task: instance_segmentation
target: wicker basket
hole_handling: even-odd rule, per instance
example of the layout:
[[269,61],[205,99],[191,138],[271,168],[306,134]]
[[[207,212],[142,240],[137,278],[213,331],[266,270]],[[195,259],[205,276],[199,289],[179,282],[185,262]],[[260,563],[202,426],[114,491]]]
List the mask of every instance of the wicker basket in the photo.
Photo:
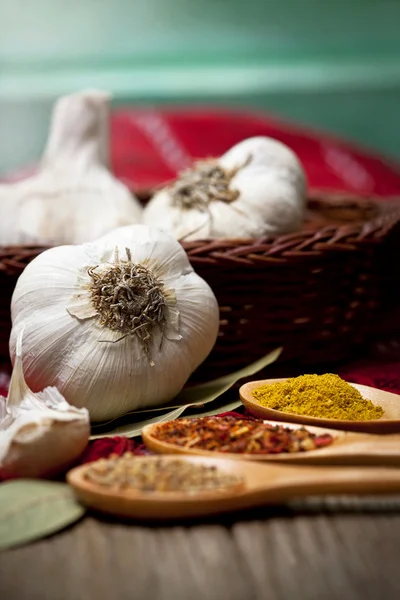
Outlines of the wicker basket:
[[[210,379],[255,360],[276,346],[284,346],[284,357],[304,363],[337,360],[353,356],[360,344],[368,340],[380,327],[381,317],[389,311],[399,275],[389,257],[400,255],[400,202],[378,200],[331,197],[310,198],[308,219],[302,231],[273,239],[200,241],[183,243],[193,267],[212,287],[219,302],[221,313],[220,334],[215,348],[199,371],[198,377]],[[0,355],[7,356],[10,329],[9,305],[15,282],[25,266],[45,248],[12,247],[0,249]]]

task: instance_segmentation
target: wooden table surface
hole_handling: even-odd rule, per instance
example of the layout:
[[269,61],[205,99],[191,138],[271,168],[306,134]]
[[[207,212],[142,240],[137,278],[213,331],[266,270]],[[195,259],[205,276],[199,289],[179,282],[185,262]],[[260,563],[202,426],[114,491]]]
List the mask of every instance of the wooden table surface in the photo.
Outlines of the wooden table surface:
[[270,508],[199,523],[151,527],[88,517],[71,528],[50,538],[0,554],[0,598],[6,600],[189,600],[272,600],[276,599],[339,600],[400,600],[400,500],[328,500],[276,508]]

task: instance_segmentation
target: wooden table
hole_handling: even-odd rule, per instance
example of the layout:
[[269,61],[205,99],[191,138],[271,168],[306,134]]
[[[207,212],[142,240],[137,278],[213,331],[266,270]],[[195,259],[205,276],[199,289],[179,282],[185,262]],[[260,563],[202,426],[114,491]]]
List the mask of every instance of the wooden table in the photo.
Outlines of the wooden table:
[[400,600],[400,500],[362,501],[328,500],[324,502],[317,501],[298,503],[288,507],[265,509],[195,524],[152,527],[122,523],[88,517],[70,529],[45,540],[0,554],[0,598],[6,600],[199,600],[273,600],[277,599],[336,600]]

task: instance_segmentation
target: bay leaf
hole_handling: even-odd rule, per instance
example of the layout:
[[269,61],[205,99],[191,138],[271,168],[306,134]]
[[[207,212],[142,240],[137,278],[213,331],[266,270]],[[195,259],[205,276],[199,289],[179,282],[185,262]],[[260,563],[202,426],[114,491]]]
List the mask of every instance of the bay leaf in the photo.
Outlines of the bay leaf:
[[47,481],[36,479],[22,479],[4,482],[0,484],[0,550],[24,544],[44,537],[54,533],[66,527],[81,518],[85,513],[86,509],[76,501],[72,490],[66,483]]
[[[147,425],[177,419],[186,409],[189,405],[183,405],[171,411],[165,411],[161,414],[155,416],[137,420],[132,420],[125,423],[123,418],[119,422],[111,431],[100,433],[95,433],[91,435],[90,439],[93,440],[108,437],[120,436],[131,437],[141,436],[141,430]],[[130,413],[131,417],[134,413]]]
[[174,401],[175,404],[206,404],[213,401],[233,386],[241,379],[252,376],[276,361],[282,352],[282,348],[278,348],[265,356],[241,369],[237,371],[206,383],[195,386],[185,389],[177,395]]
[[[131,437],[139,436],[144,426],[175,419],[179,417],[189,408],[196,406],[203,406],[213,402],[226,392],[241,379],[252,376],[277,360],[283,349],[278,348],[260,359],[241,369],[232,373],[203,384],[186,389],[176,396],[173,402],[169,405],[155,409],[132,411],[117,419],[104,423],[92,425],[92,435],[90,439],[98,439],[106,437],[122,436]],[[231,399],[227,404],[218,406],[212,414],[234,410],[228,407],[232,405]],[[235,402],[236,408],[241,405],[240,399]],[[200,413],[205,415],[209,413]],[[196,412],[193,416],[197,416]]]
[[197,417],[214,416],[222,413],[234,411],[243,405],[240,400],[234,400],[236,401],[225,403],[219,404],[218,407],[211,409],[211,410],[191,412],[188,416],[193,417]]

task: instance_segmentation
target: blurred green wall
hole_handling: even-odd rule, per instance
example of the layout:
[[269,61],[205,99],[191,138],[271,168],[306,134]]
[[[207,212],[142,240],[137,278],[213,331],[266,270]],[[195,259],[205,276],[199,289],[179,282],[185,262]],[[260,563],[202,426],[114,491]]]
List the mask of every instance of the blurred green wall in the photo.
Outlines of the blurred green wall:
[[116,104],[200,103],[253,106],[352,138],[389,155],[400,158],[400,0],[213,0],[18,0],[0,0],[0,173],[37,158],[44,143],[51,104],[58,95],[84,87],[101,87],[114,91]]

